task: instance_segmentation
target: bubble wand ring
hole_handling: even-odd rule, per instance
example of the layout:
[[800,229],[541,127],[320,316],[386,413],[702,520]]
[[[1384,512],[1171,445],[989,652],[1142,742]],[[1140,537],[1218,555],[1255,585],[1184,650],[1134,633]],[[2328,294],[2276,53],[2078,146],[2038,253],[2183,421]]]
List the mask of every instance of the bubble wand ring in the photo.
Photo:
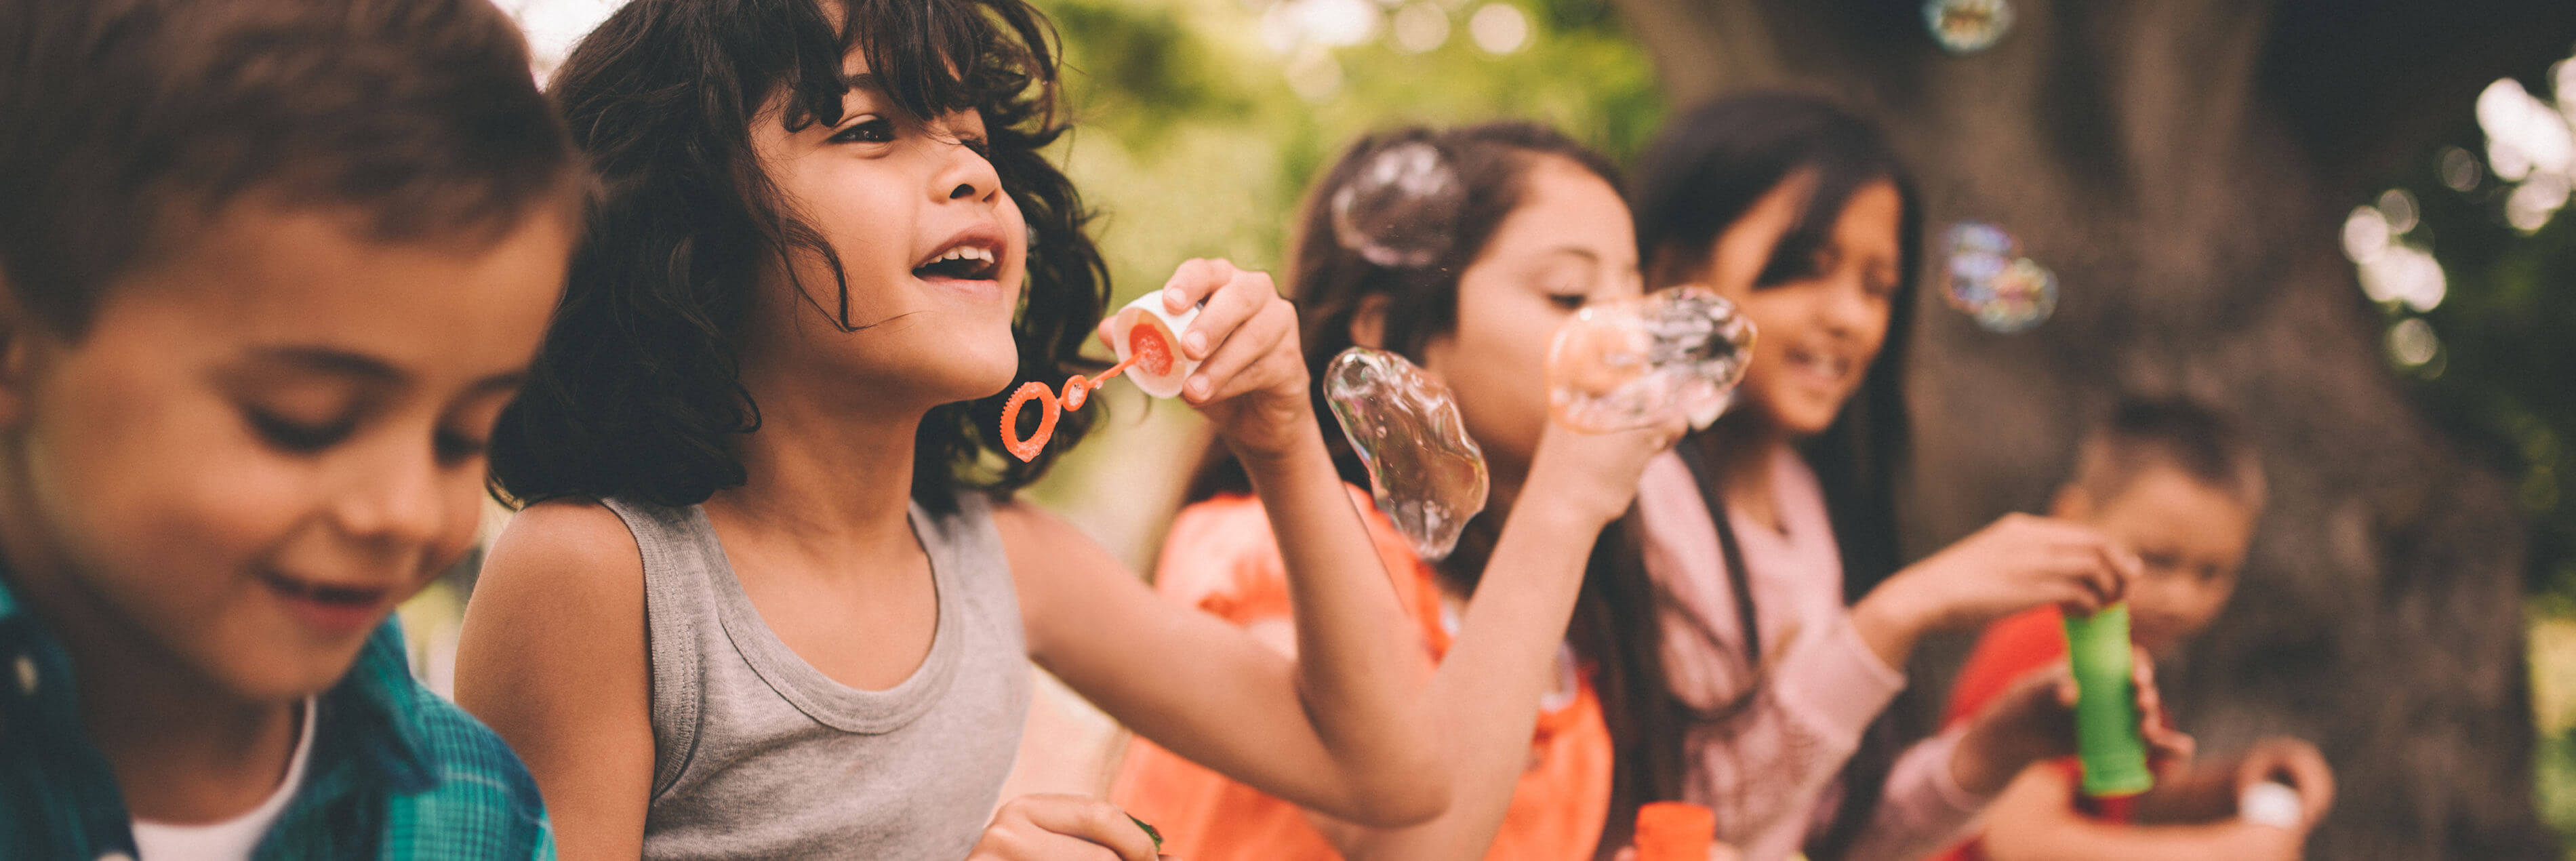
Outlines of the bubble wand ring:
[[[1050,439],[1062,411],[1079,409],[1087,402],[1089,393],[1143,358],[1140,353],[1114,365],[1094,379],[1077,374],[1067,378],[1061,397],[1041,381],[1032,380],[1021,385],[1006,403],[1000,416],[999,427],[1006,450],[1024,462],[1033,461]],[[1030,436],[1023,438],[1017,435],[1017,422],[1021,408],[1031,400],[1039,400],[1044,407],[1038,426]]]

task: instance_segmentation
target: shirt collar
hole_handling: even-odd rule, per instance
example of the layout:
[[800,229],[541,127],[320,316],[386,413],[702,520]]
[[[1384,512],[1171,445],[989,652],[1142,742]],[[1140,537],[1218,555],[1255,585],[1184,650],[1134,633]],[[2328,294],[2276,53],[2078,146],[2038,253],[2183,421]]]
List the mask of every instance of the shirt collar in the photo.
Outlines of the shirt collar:
[[[437,784],[437,772],[429,755],[418,689],[410,674],[403,637],[397,619],[388,619],[371,635],[344,676],[322,695],[325,731],[340,742],[329,746],[346,758],[345,764],[373,772],[359,777],[365,781],[380,780],[397,793],[409,794],[426,790]],[[15,595],[5,579],[0,579],[0,633],[45,644],[42,652],[59,654],[59,642]],[[58,699],[67,706],[74,701],[68,665],[44,674],[39,700]],[[0,676],[0,683],[27,685],[40,666],[32,657],[22,655],[7,669],[17,677]],[[322,771],[324,739],[318,736],[314,771]]]

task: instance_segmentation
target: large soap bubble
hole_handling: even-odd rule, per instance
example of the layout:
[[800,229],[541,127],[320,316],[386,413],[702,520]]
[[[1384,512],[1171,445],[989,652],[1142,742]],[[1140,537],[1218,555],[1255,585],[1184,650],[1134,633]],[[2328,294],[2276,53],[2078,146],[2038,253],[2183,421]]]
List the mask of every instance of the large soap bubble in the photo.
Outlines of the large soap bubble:
[[1454,170],[1435,146],[1418,140],[1390,145],[1369,157],[1357,172],[1333,193],[1329,201],[1336,242],[1375,264],[1392,268],[1419,267],[1433,264],[1449,251],[1457,219],[1465,204],[1465,191]]
[[1573,429],[1596,433],[1652,427],[1680,414],[1695,427],[1706,427],[1725,409],[1750,360],[1755,328],[1730,301],[1701,288],[1685,287],[1657,292],[1642,298],[1587,306],[1559,329],[1548,355],[1548,388],[1552,414]]
[[1325,371],[1324,392],[1351,445],[1369,471],[1376,507],[1393,521],[1423,560],[1444,559],[1453,549],[1465,524],[1485,507],[1489,488],[1486,465],[1479,446],[1468,436],[1451,391],[1398,354],[1356,346],[1339,354]]

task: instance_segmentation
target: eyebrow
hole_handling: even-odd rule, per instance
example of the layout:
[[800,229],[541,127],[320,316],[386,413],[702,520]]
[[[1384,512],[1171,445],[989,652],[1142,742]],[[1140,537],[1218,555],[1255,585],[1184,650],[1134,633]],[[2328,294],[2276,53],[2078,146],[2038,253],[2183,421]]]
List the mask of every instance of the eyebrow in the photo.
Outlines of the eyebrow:
[[[384,360],[369,355],[338,348],[314,345],[280,345],[256,348],[250,353],[255,360],[327,375],[350,378],[365,383],[380,385],[397,385],[408,381],[409,375]],[[526,370],[516,370],[486,377],[473,383],[468,389],[477,393],[509,390],[521,386],[529,376]]]
[[263,362],[286,365],[302,370],[378,383],[398,383],[406,380],[406,375],[387,362],[371,356],[337,348],[307,345],[282,345],[257,348],[250,352],[253,358]]
[[1578,246],[1567,245],[1549,249],[1542,253],[1548,255],[1567,255],[1578,256],[1597,263],[1602,259],[1600,255],[1591,249]]

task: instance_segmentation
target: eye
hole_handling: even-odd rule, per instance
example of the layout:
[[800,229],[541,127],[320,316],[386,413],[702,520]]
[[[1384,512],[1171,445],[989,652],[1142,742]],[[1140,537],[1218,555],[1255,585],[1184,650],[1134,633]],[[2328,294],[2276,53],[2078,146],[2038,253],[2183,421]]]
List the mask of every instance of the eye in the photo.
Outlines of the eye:
[[434,434],[433,445],[435,457],[442,463],[453,465],[463,463],[484,456],[488,450],[489,438],[473,436],[443,429]]
[[318,454],[344,441],[355,429],[357,423],[355,415],[325,423],[317,424],[294,421],[260,409],[246,407],[243,411],[246,421],[263,440],[279,450],[298,455]]
[[1570,311],[1578,310],[1586,304],[1589,298],[1586,293],[1578,292],[1557,292],[1551,291],[1546,298],[1549,303],[1561,310]]
[[837,132],[828,139],[829,143],[886,143],[895,140],[896,132],[894,124],[886,118],[870,116],[861,119]]

